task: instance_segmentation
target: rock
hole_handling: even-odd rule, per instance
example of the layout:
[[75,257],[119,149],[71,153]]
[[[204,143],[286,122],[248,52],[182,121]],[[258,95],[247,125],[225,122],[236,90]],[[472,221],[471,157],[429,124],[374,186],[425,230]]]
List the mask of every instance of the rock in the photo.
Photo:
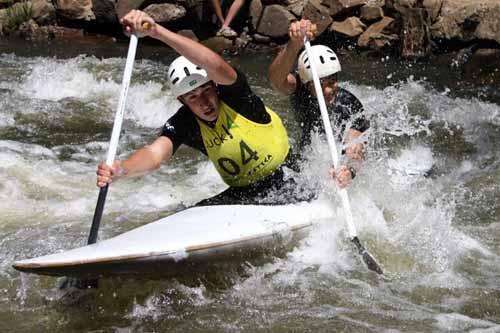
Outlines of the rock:
[[278,5],[272,5],[265,7],[262,17],[257,30],[257,33],[276,38],[288,36],[288,29],[291,22],[295,20],[295,17],[282,6]]
[[429,28],[431,24],[429,12],[424,8],[406,8],[401,11],[403,24],[403,28],[401,30],[402,47],[401,54],[404,58],[411,59],[426,57],[431,54],[431,42]]
[[423,5],[429,12],[432,22],[435,22],[441,10],[443,0],[423,0]]
[[214,51],[218,53],[228,50],[233,52],[235,48],[234,48],[232,40],[220,36],[216,36],[203,41],[202,40],[202,44]]
[[333,17],[353,12],[353,10],[367,4],[369,0],[325,0],[325,5],[329,6],[329,14]]
[[366,25],[362,23],[360,19],[356,17],[350,17],[345,20],[341,22],[333,22],[330,28],[330,31],[334,31],[345,35],[349,37],[354,37],[358,36],[363,33],[366,28]]
[[32,3],[33,14],[32,16],[36,23],[40,25],[46,25],[55,23],[56,19],[56,11],[52,3],[45,0],[34,0],[30,3]]
[[376,21],[381,19],[384,15],[383,9],[380,7],[367,4],[362,7],[361,6],[361,11],[360,18],[363,20],[371,22],[372,21]]
[[115,11],[118,18],[120,19],[133,9],[137,9],[141,7],[145,0],[117,0],[115,6]]
[[154,4],[150,5],[144,9],[144,12],[148,14],[158,23],[163,24],[177,20],[185,16],[186,14],[186,10],[184,7],[173,4],[167,3],[163,3],[161,4]]
[[243,49],[248,45],[251,40],[250,36],[248,34],[244,33],[242,33],[235,41],[235,46],[238,50],[242,50]]
[[309,0],[304,8],[303,17],[308,19],[312,22],[316,24],[317,28],[316,35],[320,35],[323,32],[330,26],[333,21],[329,13],[328,8],[322,5],[319,0]]
[[90,21],[95,20],[95,16],[92,10],[92,0],[56,0],[56,4],[57,14],[62,16],[70,20],[79,20]]
[[399,37],[391,35],[383,34],[384,29],[388,28],[394,21],[394,19],[389,17],[384,17],[383,19],[369,26],[367,30],[358,38],[358,45],[362,47],[368,47],[372,46],[378,48],[388,45],[391,41],[399,39],[397,38]]
[[432,38],[457,39],[463,41],[470,41],[476,39],[493,40],[500,44],[500,2],[497,0],[443,0],[443,4],[441,9],[441,13],[436,22],[431,28]]
[[263,9],[262,0],[252,0],[250,4],[249,13],[250,19],[253,30],[257,30],[262,15]]
[[287,9],[296,16],[300,18],[302,16],[305,5],[305,1],[301,0],[291,0],[293,1],[288,1]]
[[384,7],[386,5],[386,1],[384,0],[368,0],[366,4],[372,6],[380,7]]
[[118,23],[118,18],[115,11],[115,5],[114,1],[110,0],[92,0],[93,4],[92,10],[96,18],[96,22],[100,24],[114,25]]
[[186,30],[181,30],[177,32],[178,34],[191,39],[195,41],[199,41],[199,40],[195,33],[191,30],[184,29]]
[[24,38],[31,40],[48,40],[56,38],[59,39],[64,39],[73,40],[76,38],[82,38],[84,34],[82,29],[75,29],[50,25],[46,26],[39,26],[34,20],[30,20],[20,25],[19,29],[17,33]]
[[257,33],[253,35],[253,39],[256,43],[267,44],[271,42],[271,38],[267,36],[261,35]]
[[416,6],[417,0],[394,0],[394,8],[398,10],[398,6],[400,8],[412,8]]

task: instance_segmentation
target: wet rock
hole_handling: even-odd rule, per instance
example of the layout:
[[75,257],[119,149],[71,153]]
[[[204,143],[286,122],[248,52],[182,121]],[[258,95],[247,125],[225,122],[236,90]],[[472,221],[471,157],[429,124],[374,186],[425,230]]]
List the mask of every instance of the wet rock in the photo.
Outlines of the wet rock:
[[374,6],[369,4],[362,6],[361,9],[360,18],[365,21],[371,22],[379,20],[384,16],[384,13],[382,8],[378,6]]
[[386,46],[392,45],[393,42],[398,40],[400,38],[398,36],[393,34],[386,31],[394,21],[394,19],[389,17],[384,17],[383,19],[369,26],[367,30],[358,38],[358,45],[362,47],[368,47],[378,49],[382,48]]
[[95,20],[95,16],[92,10],[92,0],[56,0],[56,6],[57,14],[62,16],[67,19],[72,20],[77,20],[90,21]]
[[115,5],[114,1],[110,0],[92,0],[93,5],[92,10],[96,18],[96,23],[107,25],[111,25],[118,24],[118,19],[115,10]]
[[253,35],[253,40],[257,43],[263,44],[267,44],[271,42],[271,38],[267,36],[261,35],[257,33]]
[[20,25],[19,29],[15,33],[24,38],[30,40],[48,40],[56,38],[59,39],[65,39],[72,40],[76,38],[82,38],[84,34],[82,29],[74,29],[49,25],[47,26],[39,26],[34,20],[30,20]]
[[251,38],[247,33],[243,32],[235,41],[235,47],[239,50],[243,50],[248,45],[251,40]]
[[232,51],[236,48],[234,48],[232,40],[221,36],[216,36],[203,41],[202,42],[205,46],[218,53],[220,53],[224,51]]
[[358,36],[362,34],[366,28],[366,26],[359,18],[355,17],[350,17],[345,20],[341,22],[333,22],[330,28],[330,31],[334,31],[340,33],[349,37],[354,37]]
[[277,38],[284,37],[288,35],[288,29],[291,22],[295,20],[294,16],[282,6],[278,5],[271,5],[266,7],[265,8],[260,23],[257,30],[258,33],[264,35]]
[[199,41],[199,40],[195,33],[191,30],[188,30],[184,29],[186,30],[181,30],[177,32],[178,34],[191,39],[195,41]]
[[263,9],[262,0],[252,0],[250,4],[249,13],[250,18],[251,20],[251,24],[254,31],[257,30],[262,15]]
[[436,21],[437,18],[440,13],[443,2],[443,0],[424,0],[423,3],[424,8],[426,8],[429,12],[431,19],[432,22]]
[[180,19],[186,15],[186,10],[184,7],[173,4],[167,3],[162,4],[154,4],[150,5],[144,9],[144,12],[150,15],[156,22],[160,24],[164,24]]
[[317,28],[317,35],[319,35],[327,29],[331,25],[333,21],[329,13],[328,8],[321,4],[320,0],[309,0],[304,8],[303,17],[308,19],[312,22],[316,24]]
[[443,1],[440,15],[437,21],[431,28],[432,38],[455,39],[463,41],[470,41],[476,39],[492,40],[500,43],[500,9],[500,2],[497,0],[465,0],[459,1],[453,0]]
[[427,10],[423,8],[401,8],[401,12],[403,24],[401,32],[402,47],[401,54],[404,58],[411,59],[426,57],[430,55],[431,51],[431,42],[429,28],[431,24],[429,14]]
[[137,9],[141,7],[145,0],[117,0],[115,5],[115,9],[117,17],[120,19],[133,9]]
[[326,0],[325,3],[329,8],[329,14],[334,17],[338,15],[344,15],[342,14],[352,13],[356,9],[362,6],[367,4],[369,0]]

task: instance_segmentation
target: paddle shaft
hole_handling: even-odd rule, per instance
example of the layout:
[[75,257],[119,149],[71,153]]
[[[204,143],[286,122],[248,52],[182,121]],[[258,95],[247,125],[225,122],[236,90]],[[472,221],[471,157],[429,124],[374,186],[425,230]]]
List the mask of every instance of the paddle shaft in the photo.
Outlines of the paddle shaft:
[[[315,60],[312,56],[310,41],[305,36],[304,41],[305,48],[309,59],[316,94],[325,130],[333,164],[336,171],[339,172],[339,160],[335,141],[327,110],[325,101],[320,81],[315,65]],[[375,259],[364,247],[359,240],[353,221],[350,203],[346,188],[338,190],[341,198],[345,214],[348,234],[351,240],[355,245],[363,260],[369,269],[378,273],[379,274],[384,274],[380,266]]]
[[[126,100],[133,68],[138,41],[138,38],[136,34],[131,34],[126,63],[122,83],[120,96],[118,106],[116,113],[111,137],[107,155],[106,164],[111,167],[115,159],[117,149],[126,105]],[[91,227],[88,239],[88,244],[96,243],[100,224],[104,208],[109,185],[105,185],[107,186],[100,188],[97,204],[95,210]]]
[[[309,59],[316,94],[327,139],[331,155],[331,157],[334,167],[337,172],[339,171],[339,159],[333,132],[330,122],[324,97],[319,77],[315,65],[315,59],[312,57],[311,46],[309,41],[306,37],[304,41],[306,51]],[[354,226],[350,203],[348,196],[347,190],[344,188],[338,190],[341,198],[346,217],[347,229],[349,236],[351,240],[357,237],[357,233]]]

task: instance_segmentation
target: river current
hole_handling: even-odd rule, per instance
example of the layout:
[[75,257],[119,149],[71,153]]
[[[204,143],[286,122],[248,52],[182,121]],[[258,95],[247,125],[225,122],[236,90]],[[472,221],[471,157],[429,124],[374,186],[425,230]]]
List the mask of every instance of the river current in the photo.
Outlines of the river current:
[[[207,275],[157,281],[102,278],[100,288],[75,302],[68,301],[57,287],[59,279],[18,273],[11,266],[14,261],[69,249],[85,244],[98,194],[95,184],[95,166],[105,158],[119,94],[127,46],[119,43],[29,45],[1,42],[0,55],[0,331],[13,332],[500,332],[500,98],[494,87],[460,84],[460,75],[448,67],[399,62],[388,57],[371,58],[345,57],[340,84],[361,99],[371,120],[366,162],[349,191],[356,226],[362,240],[383,266],[387,276],[381,278],[366,269],[347,238],[340,201],[327,177],[329,152],[325,139],[315,134],[300,181],[317,184],[317,193],[335,209],[335,218],[318,224],[310,235],[285,255],[229,269],[215,269]],[[106,239],[157,219],[223,190],[225,186],[207,159],[189,148],[181,148],[170,163],[152,175],[111,185],[100,231],[100,239]],[[131,84],[118,155],[122,158],[155,138],[160,127],[179,106],[165,85],[166,68],[175,54],[140,44]],[[229,60],[247,74],[252,88],[282,117],[294,143],[299,128],[289,110],[289,100],[273,91],[264,75],[274,53],[234,57]]]

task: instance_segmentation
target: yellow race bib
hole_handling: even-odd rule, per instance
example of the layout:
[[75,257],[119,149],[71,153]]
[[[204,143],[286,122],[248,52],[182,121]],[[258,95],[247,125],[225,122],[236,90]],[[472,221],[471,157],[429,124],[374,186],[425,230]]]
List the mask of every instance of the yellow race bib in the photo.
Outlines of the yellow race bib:
[[246,186],[261,180],[272,173],[284,162],[289,150],[288,136],[279,116],[266,107],[272,121],[266,124],[261,124],[251,121],[239,114],[220,100],[219,115],[213,128],[197,118],[205,148],[209,158],[214,164],[217,170],[226,184],[237,187]]

